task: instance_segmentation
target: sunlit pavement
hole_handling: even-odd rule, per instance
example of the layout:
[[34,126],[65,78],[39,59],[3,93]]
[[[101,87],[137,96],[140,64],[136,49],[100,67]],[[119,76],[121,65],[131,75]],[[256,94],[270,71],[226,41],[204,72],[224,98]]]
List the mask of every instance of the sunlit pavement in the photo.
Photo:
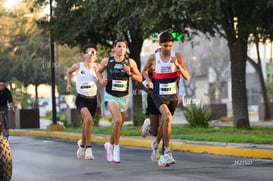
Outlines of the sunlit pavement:
[[[183,140],[177,140],[171,139],[170,148],[173,150],[194,152],[195,153],[206,153],[220,155],[240,156],[244,157],[259,158],[264,158],[273,159],[273,145],[269,144],[255,144],[243,143],[243,144],[216,142],[195,141]],[[52,123],[50,120],[42,119],[40,121],[40,129],[19,129],[11,130],[10,133],[11,135],[20,136],[29,136],[40,137],[57,138],[71,140],[77,140],[81,138],[81,133],[69,133],[63,132],[47,131],[47,126]],[[120,140],[120,145],[139,147],[143,147],[150,148],[151,143],[154,139],[154,137],[150,136],[145,139],[139,136],[122,136]],[[103,143],[109,140],[109,135],[92,135],[92,142]],[[273,127],[273,121],[264,122],[258,121],[251,121],[251,125]],[[184,118],[180,116],[175,115],[173,120],[173,124],[185,124],[186,122]],[[212,124],[219,125],[228,125],[232,126],[232,122],[231,121],[227,122],[216,122]],[[108,120],[99,121],[101,126],[107,126],[111,124]],[[133,124],[129,122],[126,122],[126,124]]]
[[106,162],[104,158],[105,151],[102,143],[93,143],[92,146],[95,160],[80,160],[76,158],[77,142],[68,140],[60,139],[24,136],[10,136],[10,142],[12,151],[13,165],[13,175],[11,181],[84,181],[88,180],[105,181],[137,181],[141,180],[146,181],[224,181],[232,180],[249,181],[258,181],[256,180],[268,181],[272,181],[272,171],[273,159],[262,159],[214,155],[210,154],[198,154],[189,152],[173,151],[173,155],[177,164],[173,164],[168,167],[159,167],[158,164],[152,162],[150,158],[151,152],[151,148],[146,148],[126,146],[120,145],[121,163],[118,164]]

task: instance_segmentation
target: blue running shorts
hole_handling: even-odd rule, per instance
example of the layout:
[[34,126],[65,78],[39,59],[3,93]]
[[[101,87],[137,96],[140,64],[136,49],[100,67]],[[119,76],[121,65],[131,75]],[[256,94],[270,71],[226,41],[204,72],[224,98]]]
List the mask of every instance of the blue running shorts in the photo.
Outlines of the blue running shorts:
[[119,106],[120,112],[123,112],[127,110],[128,109],[129,99],[129,95],[128,95],[121,97],[112,96],[112,95],[106,92],[105,93],[104,102],[104,106],[107,110],[107,103],[110,102],[116,102]]

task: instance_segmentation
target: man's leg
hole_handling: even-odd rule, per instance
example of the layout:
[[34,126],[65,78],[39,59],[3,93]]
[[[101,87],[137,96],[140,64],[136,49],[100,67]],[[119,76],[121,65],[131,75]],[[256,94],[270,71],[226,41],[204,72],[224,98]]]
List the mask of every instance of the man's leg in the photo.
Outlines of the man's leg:
[[119,142],[121,129],[123,122],[124,116],[126,116],[126,112],[121,113],[120,110],[119,105],[115,102],[108,102],[107,106],[112,116],[114,122],[112,130],[112,132],[110,140],[110,146],[113,150],[112,155],[112,161],[116,163],[119,163],[120,161],[120,153]]
[[4,121],[3,119],[4,127],[4,135],[8,140],[9,134],[9,127],[8,114],[8,110],[5,110],[5,112],[3,116]]
[[89,159],[93,160],[94,159],[93,152],[91,146],[91,137],[93,121],[93,118],[90,112],[89,112],[88,108],[84,107],[83,107],[80,112],[83,119],[82,137],[82,145],[84,145],[86,146],[85,155],[85,159]]
[[159,114],[157,115],[153,114],[149,114],[151,125],[151,130],[150,128],[151,135],[156,136],[156,140],[154,143],[153,141],[151,146],[152,150],[151,159],[153,162],[158,162],[160,155],[158,146],[161,140],[162,136],[162,132],[160,128],[159,127],[159,120],[160,116]]
[[86,146],[91,146],[91,133],[93,121],[93,119],[88,109],[89,108],[83,107],[80,112],[81,112],[81,115],[83,119],[82,137],[82,144]]
[[159,123],[159,115],[153,114],[149,114],[150,122],[150,133],[151,135],[156,137],[158,133]]
[[177,162],[173,159],[172,154],[170,151],[169,144],[170,139],[171,131],[172,115],[168,108],[166,104],[162,104],[159,109],[162,115],[160,126],[162,131],[163,139],[164,152],[163,155],[161,155],[159,160],[158,163],[159,166],[163,166],[164,167],[169,165],[170,164],[176,163]]
[[162,104],[159,109],[162,115],[161,120],[161,127],[163,139],[164,144],[163,142],[163,146],[165,147],[169,147],[169,143],[171,131],[171,127],[172,117],[171,113],[168,108],[166,104]]
[[107,106],[109,111],[110,111],[111,115],[113,119],[113,125],[112,132],[110,140],[111,145],[112,144],[117,144],[115,145],[119,144],[119,140],[118,136],[119,138],[122,122],[122,116],[120,112],[118,104],[114,102],[108,102]]

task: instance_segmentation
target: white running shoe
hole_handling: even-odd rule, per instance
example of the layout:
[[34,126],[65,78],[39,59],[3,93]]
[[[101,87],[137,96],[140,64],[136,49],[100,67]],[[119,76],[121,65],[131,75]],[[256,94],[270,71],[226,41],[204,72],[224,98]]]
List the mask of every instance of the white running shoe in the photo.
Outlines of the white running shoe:
[[120,149],[119,145],[114,145],[113,156],[113,160],[111,160],[115,163],[120,163]]
[[112,145],[108,142],[107,141],[104,145],[105,151],[105,160],[109,162],[112,162],[113,158],[113,145]]
[[151,146],[152,150],[151,158],[152,162],[153,162],[157,163],[160,157],[159,149],[158,148],[158,144],[157,146],[156,142],[152,142]]
[[164,153],[165,161],[166,159],[167,164],[175,164],[176,162],[172,155],[173,154],[169,151],[166,153]]
[[150,119],[148,118],[146,118],[143,123],[143,124],[140,129],[141,135],[141,136],[145,138],[146,137],[148,136],[150,128]]
[[92,150],[92,148],[87,148],[85,151],[85,159],[88,160],[94,160],[94,156]]
[[169,165],[166,160],[164,155],[160,155],[160,157],[158,161],[158,165],[162,167],[166,167],[169,166]]
[[78,159],[84,159],[85,155],[85,151],[83,147],[81,147],[81,140],[78,140],[77,145],[78,145],[77,156]]

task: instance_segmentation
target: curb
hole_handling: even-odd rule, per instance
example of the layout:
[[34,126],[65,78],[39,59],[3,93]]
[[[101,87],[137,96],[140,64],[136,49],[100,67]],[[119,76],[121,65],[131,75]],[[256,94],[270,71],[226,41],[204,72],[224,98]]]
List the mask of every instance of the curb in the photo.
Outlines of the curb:
[[[228,143],[206,142],[200,142],[177,140],[170,140],[170,149],[180,151],[187,152],[200,153],[220,155],[233,156],[254,158],[269,159],[273,159],[273,146],[271,145],[268,146],[252,144],[244,144]],[[39,137],[54,138],[70,140],[76,140],[81,139],[81,133],[69,133],[53,131],[25,130],[10,130],[10,136],[28,136]],[[136,147],[143,147],[150,148],[152,140],[151,139],[147,139],[131,137],[127,137],[121,136],[120,140],[120,144],[122,145]],[[109,136],[101,135],[92,135],[91,140],[93,142],[100,143],[104,143],[109,140]]]

